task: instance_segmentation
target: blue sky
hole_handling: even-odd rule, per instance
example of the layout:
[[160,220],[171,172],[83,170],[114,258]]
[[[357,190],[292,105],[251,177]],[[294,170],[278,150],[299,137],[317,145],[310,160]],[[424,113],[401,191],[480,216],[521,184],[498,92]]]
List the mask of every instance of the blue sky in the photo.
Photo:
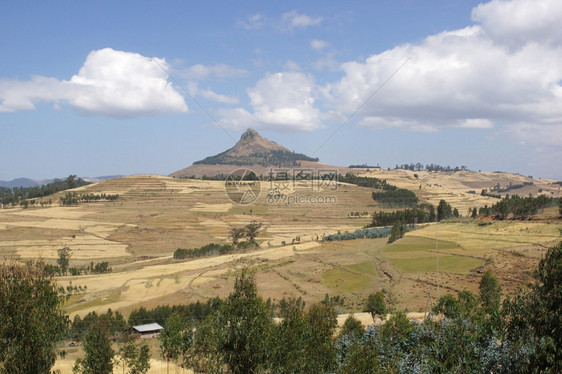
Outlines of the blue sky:
[[562,2],[556,0],[470,1],[466,0],[404,1],[249,1],[245,2],[145,1],[26,1],[0,2],[0,179],[7,180],[23,176],[38,179],[53,177],[148,173],[165,175],[232,146],[246,128],[254,128],[264,136],[298,152],[319,157],[322,162],[344,166],[361,163],[389,166],[412,162],[465,165],[474,170],[505,171],[562,180],[562,32]]

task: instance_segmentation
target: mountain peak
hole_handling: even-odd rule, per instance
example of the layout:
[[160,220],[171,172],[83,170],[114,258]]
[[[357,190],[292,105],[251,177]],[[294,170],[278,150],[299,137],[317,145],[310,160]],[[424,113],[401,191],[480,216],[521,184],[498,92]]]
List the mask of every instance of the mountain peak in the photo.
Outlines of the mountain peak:
[[241,135],[240,140],[252,140],[256,138],[257,137],[262,138],[260,134],[255,130],[250,128],[249,128]]
[[225,165],[252,165],[256,164],[264,166],[281,166],[288,167],[297,166],[299,161],[318,161],[318,159],[309,157],[303,154],[295,153],[276,143],[263,137],[255,130],[251,129],[247,129],[241,136],[239,141],[230,149],[217,155],[208,157],[200,161],[194,162],[194,164]]

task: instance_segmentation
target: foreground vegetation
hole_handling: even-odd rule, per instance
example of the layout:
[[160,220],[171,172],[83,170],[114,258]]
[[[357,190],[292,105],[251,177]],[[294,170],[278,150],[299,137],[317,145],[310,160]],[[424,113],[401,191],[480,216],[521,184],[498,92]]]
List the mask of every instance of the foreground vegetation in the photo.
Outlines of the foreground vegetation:
[[[259,295],[254,276],[246,269],[236,279],[233,292],[223,301],[214,301],[205,306],[200,304],[201,318],[193,318],[195,308],[163,308],[165,329],[160,338],[161,357],[198,372],[212,373],[448,373],[452,372],[475,373],[559,373],[562,369],[562,282],[562,241],[548,250],[534,274],[534,281],[526,288],[501,302],[501,288],[492,272],[485,273],[481,280],[478,295],[465,291],[441,297],[430,316],[420,323],[410,321],[404,312],[392,311],[383,323],[371,325],[366,330],[351,316],[338,333],[335,305],[331,298],[307,308],[301,299],[285,300],[279,310],[280,319],[276,323],[272,316],[270,304]],[[48,373],[54,362],[56,341],[63,339],[69,321],[61,311],[55,283],[36,265],[4,265],[1,270],[0,289],[0,372]],[[100,316],[93,314],[88,317],[88,328],[78,319],[74,324],[83,342],[85,356],[76,362],[75,371],[87,373],[111,373],[116,359],[131,373],[146,373],[149,367],[149,348],[127,337],[115,338],[125,326],[123,316],[109,312]],[[387,313],[384,293],[379,292],[368,297],[364,310],[372,314],[374,322]],[[111,346],[111,339],[119,341],[118,353]]]

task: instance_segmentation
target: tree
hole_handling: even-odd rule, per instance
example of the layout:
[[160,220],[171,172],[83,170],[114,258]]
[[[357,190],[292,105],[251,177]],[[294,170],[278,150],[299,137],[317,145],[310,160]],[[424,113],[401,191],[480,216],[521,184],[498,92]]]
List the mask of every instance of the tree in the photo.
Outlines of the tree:
[[[512,298],[505,301],[502,309],[506,321],[505,336],[508,346],[519,348],[518,366],[519,372],[547,373],[562,373],[562,311],[560,307],[562,303],[562,241],[558,244],[548,249],[544,258],[540,260],[538,268],[533,275],[534,281],[528,290],[521,291]],[[522,356],[520,351],[525,352]]]
[[259,231],[262,226],[262,223],[258,223],[254,220],[253,222],[245,226],[245,235],[248,239],[250,241],[254,241],[255,237],[257,237]]
[[245,229],[243,228],[233,228],[231,229],[231,233],[232,241],[233,245],[237,245],[240,239],[244,237],[245,233]]
[[33,373],[48,374],[55,361],[55,344],[64,337],[69,323],[68,318],[60,308],[62,301],[57,292],[57,286],[53,279],[45,274],[41,263],[30,263],[25,266],[14,264],[0,264],[0,373]]
[[177,360],[182,352],[182,332],[183,328],[181,319],[178,314],[174,313],[166,319],[166,320],[163,332],[160,335],[160,346],[163,358],[165,358],[167,363],[167,371],[169,374],[169,364],[170,360]]
[[307,324],[304,313],[304,302],[300,299],[282,299],[280,303],[280,316],[282,319],[280,323],[274,326],[273,342],[272,347],[273,354],[272,360],[273,372],[284,373],[292,373],[301,372],[306,364],[306,358],[305,354],[306,348],[310,334],[310,326]]
[[403,237],[403,236],[405,232],[404,223],[401,221],[395,223],[392,227],[388,241],[389,244]]
[[452,209],[450,205],[444,200],[440,200],[439,204],[437,208],[437,220],[440,221],[443,219],[448,218],[452,216]]
[[241,275],[235,281],[234,290],[228,297],[217,313],[215,323],[221,332],[218,337],[218,350],[222,356],[222,360],[232,373],[236,374],[261,372],[268,362],[269,348],[266,344],[273,328],[273,322],[262,298],[258,295],[256,283],[254,277],[247,269],[243,269]]
[[150,350],[147,344],[135,344],[136,337],[128,333],[124,333],[122,342],[118,352],[123,366],[123,373],[125,373],[125,366],[129,369],[126,373],[130,374],[145,374],[150,368]]
[[342,327],[339,335],[344,336],[346,335],[351,337],[355,340],[359,339],[363,335],[365,331],[363,326],[360,321],[356,319],[353,315],[349,315],[345,321]]
[[386,306],[384,293],[381,291],[369,295],[367,299],[365,311],[371,314],[374,322],[377,316],[382,320],[385,316],[387,312],[387,308]]
[[83,344],[85,355],[84,359],[77,359],[72,372],[87,374],[109,374],[113,372],[113,358],[115,353],[111,347],[111,343],[108,332],[107,324],[99,318],[96,318],[90,325],[84,337]]
[[311,374],[322,373],[332,373],[336,365],[336,351],[334,338],[334,334],[337,327],[337,314],[333,306],[325,303],[313,304],[306,314],[305,318],[310,327],[310,333],[305,353],[306,364],[302,372]]
[[60,267],[61,271],[61,273],[66,276],[69,265],[69,262],[72,254],[70,248],[66,247],[57,250],[58,256],[57,262]]
[[481,302],[484,309],[487,313],[491,314],[496,313],[499,311],[501,296],[502,291],[497,279],[493,273],[489,269],[484,275],[481,280],[479,285],[480,297]]
[[453,211],[453,213],[452,213],[454,217],[458,218],[460,215],[460,214],[457,208],[454,208]]

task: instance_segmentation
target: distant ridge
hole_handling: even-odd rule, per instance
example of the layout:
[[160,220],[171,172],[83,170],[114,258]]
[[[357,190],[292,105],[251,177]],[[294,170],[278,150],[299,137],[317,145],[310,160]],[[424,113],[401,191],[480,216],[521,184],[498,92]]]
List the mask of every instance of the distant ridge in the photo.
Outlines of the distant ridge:
[[51,179],[38,181],[27,178],[17,178],[10,181],[0,181],[0,187],[11,188],[17,188],[21,187],[25,188],[38,186],[49,183],[53,180]]
[[251,165],[287,167],[292,167],[299,166],[299,161],[306,161],[319,162],[318,158],[313,158],[300,153],[295,153],[280,145],[263,137],[256,131],[249,129],[242,134],[240,139],[235,146],[226,151],[199,161],[194,162],[194,165],[200,164],[211,165]]
[[[17,178],[10,181],[0,181],[0,187],[11,188],[9,189],[22,187],[24,188],[40,186],[48,184],[54,182],[56,178],[47,179],[43,180],[35,180],[28,178]],[[116,175],[112,176],[86,177],[81,178],[88,182],[94,183],[106,180],[122,177],[122,175]],[[57,178],[60,179],[65,179],[63,178]]]

